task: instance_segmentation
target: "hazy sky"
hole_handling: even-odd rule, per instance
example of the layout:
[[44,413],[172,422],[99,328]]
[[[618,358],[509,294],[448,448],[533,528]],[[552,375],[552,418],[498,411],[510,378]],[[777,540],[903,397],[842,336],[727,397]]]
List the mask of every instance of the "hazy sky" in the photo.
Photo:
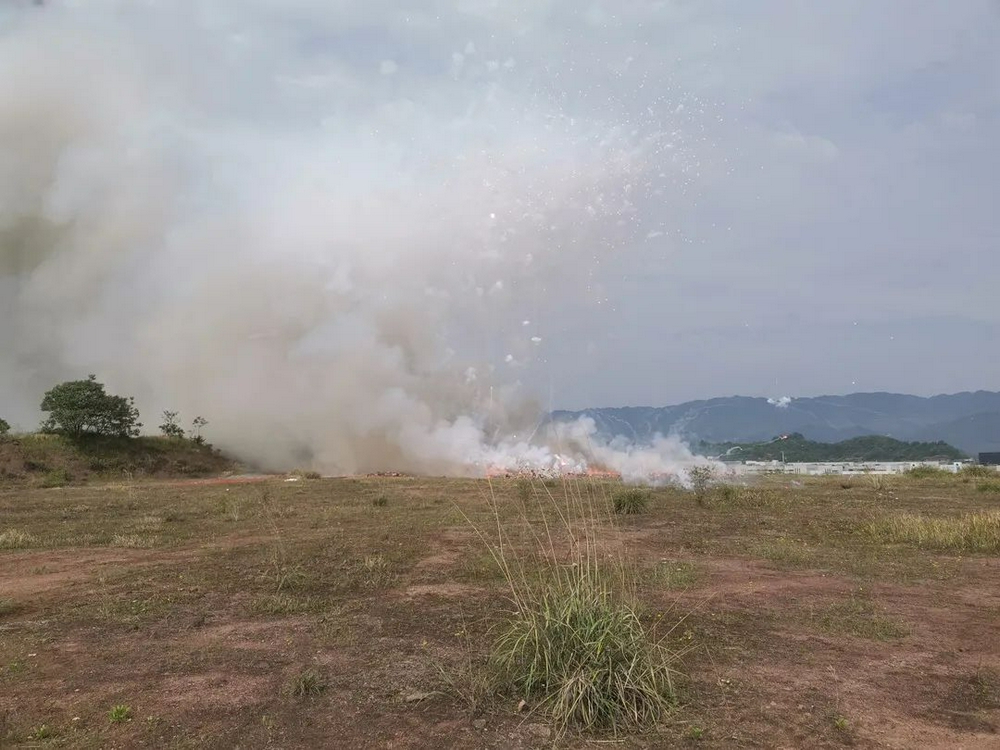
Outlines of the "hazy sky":
[[[576,256],[552,253],[553,269],[497,318],[501,336],[447,316],[438,323],[495,365],[502,379],[519,379],[554,408],[661,403],[732,394],[776,396],[887,390],[921,394],[1000,388],[1000,221],[995,213],[1000,191],[1000,4],[993,0],[844,0],[837,2],[714,0],[446,0],[138,2],[50,0],[41,12],[14,1],[0,15],[1,41],[23,35],[25,13],[48,13],[62,35],[97,38],[139,82],[121,111],[141,112],[142,134],[127,136],[154,148],[185,186],[177,213],[212,212],[217,192],[229,191],[264,217],[291,194],[283,179],[304,166],[302,143],[345,172],[337,194],[362,194],[376,182],[424,196],[423,176],[439,162],[482,160],[506,175],[523,176],[523,207],[542,200],[547,161],[587,187],[619,179],[606,193],[629,196],[626,212],[612,211],[630,230]],[[639,144],[652,137],[656,149],[634,151],[647,164],[587,182],[588,155],[608,142]],[[509,335],[524,317],[535,341],[504,371]],[[63,342],[64,373],[114,362],[113,356],[81,355]],[[392,242],[425,235],[425,216],[415,208],[413,223],[393,225]],[[184,233],[171,224],[156,241],[173,246]],[[121,318],[122,310],[107,302],[96,320]],[[502,223],[485,200],[480,215]],[[32,75],[11,65],[2,76]],[[298,239],[285,232],[283,248]],[[641,188],[628,182],[642,172]]]
[[[1000,35],[1000,4],[993,2],[734,2],[599,3],[578,5],[576,53],[608,60],[634,55],[646,83],[632,101],[640,108],[644,93],[668,86],[704,101],[703,113],[690,124],[704,129],[706,153],[693,207],[648,206],[668,217],[666,234],[607,274],[612,307],[567,320],[552,341],[548,362],[560,401],[571,404],[659,404],[720,395],[805,395],[884,389],[922,394],[1000,387],[1000,294],[1000,217],[996,214],[1000,189]],[[533,28],[533,45],[544,51],[549,30],[566,26],[565,14],[555,14]],[[590,72],[565,73],[586,89]],[[582,367],[576,356],[585,343],[593,343]],[[562,70],[563,48],[550,52]]]

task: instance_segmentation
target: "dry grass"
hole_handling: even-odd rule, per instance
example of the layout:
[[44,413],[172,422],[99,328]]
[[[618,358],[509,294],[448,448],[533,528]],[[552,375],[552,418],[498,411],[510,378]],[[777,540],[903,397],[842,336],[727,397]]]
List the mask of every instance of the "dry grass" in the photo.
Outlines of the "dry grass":
[[730,484],[720,484],[715,490],[712,501],[722,507],[729,508],[753,509],[778,508],[785,505],[786,499],[780,494],[768,488]]
[[31,547],[37,544],[37,538],[31,534],[19,529],[8,529],[0,533],[0,550],[6,550],[21,549]]
[[913,514],[899,514],[882,518],[868,525],[866,530],[871,537],[881,543],[893,543],[912,544],[922,548],[946,551],[992,553],[1000,552],[1000,511],[978,512],[950,518],[936,518]]
[[[555,733],[585,728],[622,734],[656,725],[654,733],[622,739],[623,746],[834,746],[847,735],[821,712],[826,705],[849,718],[851,735],[864,745],[877,723],[886,744],[909,745],[892,728],[906,726],[908,709],[945,683],[925,664],[947,665],[960,646],[967,662],[996,660],[990,634],[998,612],[989,602],[990,570],[965,554],[983,534],[966,518],[999,508],[976,481],[937,477],[899,479],[890,494],[872,492],[867,479],[813,478],[775,476],[731,488],[711,483],[699,496],[679,488],[649,488],[646,513],[629,517],[615,515],[612,498],[622,484],[603,480],[469,480],[378,477],[237,485],[135,482],[120,490],[97,485],[44,490],[14,484],[0,487],[0,645],[0,694],[17,708],[6,724],[0,707],[0,745],[30,746],[30,732],[46,723],[57,742],[82,747],[188,747],[239,729],[247,747],[310,747],[333,735],[345,746],[388,746],[404,732],[411,745],[446,745],[461,726],[465,745],[540,746],[528,728],[551,722]],[[895,539],[883,526],[900,517],[962,529],[957,549]],[[828,666],[876,699],[871,706],[838,705]],[[293,684],[310,667],[332,684],[316,701],[292,700]],[[899,691],[876,678],[879,666],[911,653],[921,658],[897,660]],[[108,550],[116,536],[155,539],[155,549]],[[111,726],[105,715],[114,702],[135,706],[134,720]],[[959,635],[944,612],[960,606],[969,626]],[[942,724],[934,728],[957,746],[972,738]],[[564,745],[601,744],[613,737],[570,737]],[[997,683],[981,680],[967,690],[989,693]],[[410,693],[432,695],[417,706],[400,698]],[[818,705],[811,723],[794,707]],[[73,714],[51,712],[53,699],[73,708]],[[157,725],[146,723],[147,712],[164,717]],[[172,684],[198,686],[183,696]],[[456,688],[442,693],[441,676]],[[61,657],[72,645],[73,663]]]
[[156,546],[156,537],[147,535],[135,534],[116,534],[111,538],[110,546],[132,549],[148,549]]
[[853,592],[847,599],[827,606],[811,613],[811,620],[822,629],[830,633],[845,634],[855,637],[879,641],[888,641],[903,638],[911,632],[907,626],[886,614],[880,607],[862,592]]

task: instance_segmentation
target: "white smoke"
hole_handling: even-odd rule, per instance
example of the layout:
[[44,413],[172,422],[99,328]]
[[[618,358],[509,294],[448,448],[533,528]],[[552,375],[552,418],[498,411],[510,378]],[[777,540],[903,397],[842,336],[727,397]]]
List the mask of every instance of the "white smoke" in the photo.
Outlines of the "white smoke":
[[783,396],[778,398],[768,398],[767,403],[778,408],[786,408],[790,405],[794,398],[787,396]]
[[[513,58],[485,56],[470,42],[454,55],[428,44],[420,63],[339,52],[360,26],[354,12],[323,3],[219,2],[209,6],[96,0],[7,8],[0,43],[0,373],[22,404],[39,402],[39,387],[94,371],[114,391],[135,394],[145,415],[167,408],[209,417],[213,442],[266,468],[312,467],[330,473],[388,470],[476,474],[493,467],[607,467],[632,478],[667,473],[695,460],[681,444],[664,439],[646,448],[596,442],[592,423],[534,431],[539,412],[503,374],[545,351],[533,323],[591,290],[603,262],[649,231],[638,219],[637,203],[658,195],[666,155],[676,164],[683,142],[671,125],[655,120],[618,123],[569,113],[528,87]],[[451,10],[465,29],[496,20]],[[403,22],[395,6],[378,7],[388,30]],[[418,29],[407,27],[406,41],[420,43]],[[327,35],[320,52],[310,33]]]

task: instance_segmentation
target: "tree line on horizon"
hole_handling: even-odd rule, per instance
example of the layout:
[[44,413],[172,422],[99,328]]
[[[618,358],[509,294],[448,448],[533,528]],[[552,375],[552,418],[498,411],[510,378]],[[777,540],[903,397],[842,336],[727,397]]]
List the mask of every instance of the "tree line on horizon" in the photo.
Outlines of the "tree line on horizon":
[[770,441],[759,443],[708,443],[702,440],[698,446],[700,451],[735,461],[782,461],[797,463],[826,462],[915,461],[959,461],[969,458],[965,453],[945,442],[913,442],[901,441],[891,437],[878,435],[861,436],[834,443],[826,443],[809,440],[799,432],[787,435],[777,436]]

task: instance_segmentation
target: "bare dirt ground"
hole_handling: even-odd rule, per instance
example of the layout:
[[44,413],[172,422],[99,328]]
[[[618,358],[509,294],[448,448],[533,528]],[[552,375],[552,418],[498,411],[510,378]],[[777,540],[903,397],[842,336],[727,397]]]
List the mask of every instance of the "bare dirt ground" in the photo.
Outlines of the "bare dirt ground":
[[622,738],[554,734],[543,715],[519,709],[517,696],[477,694],[475,675],[484,668],[492,629],[505,615],[504,582],[472,524],[487,530],[511,516],[559,506],[569,494],[608,496],[615,483],[378,478],[227,483],[135,483],[55,489],[0,488],[0,747],[102,748],[515,748],[566,747],[999,748],[1000,738],[1000,553],[963,554],[879,543],[863,531],[872,518],[909,511],[948,517],[1000,507],[1000,498],[958,478],[901,479],[880,488],[837,480],[766,480],[761,491],[741,498],[714,491],[701,498],[677,489],[655,490],[646,513],[609,522],[605,531],[633,560],[645,622],[681,655],[680,706],[654,732]]

